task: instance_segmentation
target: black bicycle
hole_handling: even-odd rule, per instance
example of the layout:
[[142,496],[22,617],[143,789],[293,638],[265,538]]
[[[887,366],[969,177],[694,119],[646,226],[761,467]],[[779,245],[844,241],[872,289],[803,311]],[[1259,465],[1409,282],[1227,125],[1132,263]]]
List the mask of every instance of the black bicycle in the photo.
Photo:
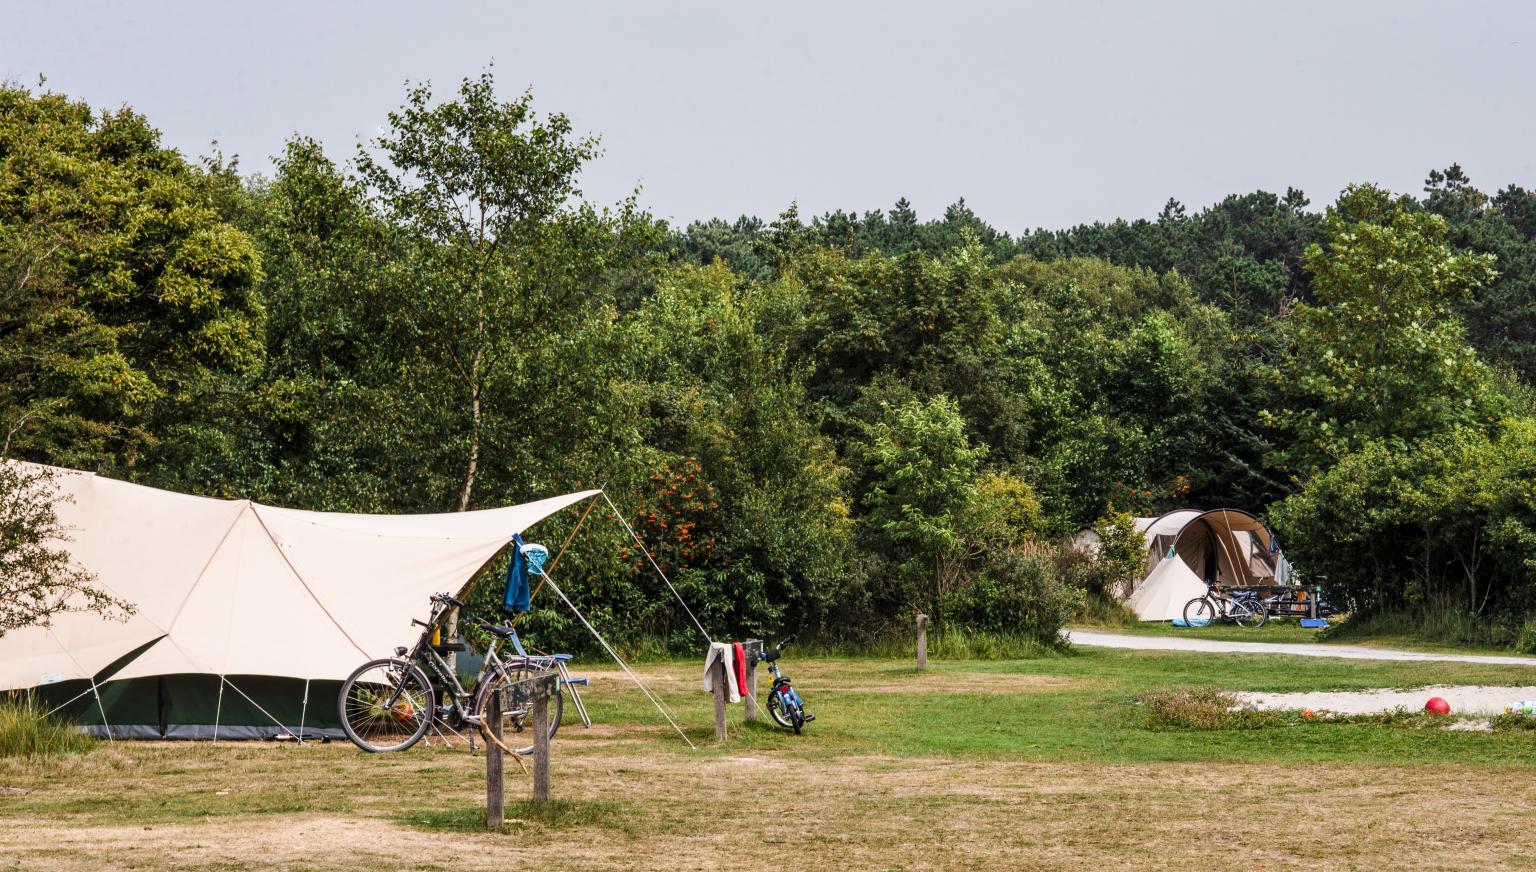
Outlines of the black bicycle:
[[[362,750],[377,753],[407,750],[419,741],[437,723],[448,729],[476,728],[488,743],[494,743],[511,753],[530,754],[533,746],[514,748],[496,738],[485,718],[491,696],[503,688],[553,669],[561,673],[561,691],[549,699],[550,737],[559,727],[564,706],[563,691],[568,687],[584,722],[590,723],[574,686],[586,679],[571,679],[563,666],[569,655],[533,656],[523,651],[513,628],[476,620],[475,624],[493,635],[472,692],[464,687],[443,655],[460,647],[432,644],[449,609],[465,605],[447,593],[432,596],[432,610],[428,621],[411,621],[424,629],[414,648],[397,648],[395,657],[369,661],[354,671],[342,685],[338,700],[343,730]],[[530,704],[512,705],[502,712],[502,736],[520,733],[531,720]],[[521,656],[504,661],[497,654],[498,643],[509,640]],[[420,664],[425,664],[437,680],[436,685]],[[519,695],[503,694],[504,702]]]
[[1225,620],[1246,628],[1261,628],[1268,620],[1268,612],[1263,602],[1253,595],[1233,596],[1224,588],[1213,585],[1204,596],[1194,598],[1187,603],[1183,610],[1184,621],[1190,627],[1204,627],[1216,620]]

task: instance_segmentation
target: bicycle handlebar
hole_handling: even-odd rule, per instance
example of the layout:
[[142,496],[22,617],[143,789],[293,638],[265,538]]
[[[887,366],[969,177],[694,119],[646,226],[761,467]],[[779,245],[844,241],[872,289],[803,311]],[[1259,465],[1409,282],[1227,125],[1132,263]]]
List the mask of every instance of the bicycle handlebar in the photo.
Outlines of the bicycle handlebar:
[[450,605],[461,608],[465,607],[465,603],[461,601],[449,594],[442,593],[431,596],[433,601],[446,605]]

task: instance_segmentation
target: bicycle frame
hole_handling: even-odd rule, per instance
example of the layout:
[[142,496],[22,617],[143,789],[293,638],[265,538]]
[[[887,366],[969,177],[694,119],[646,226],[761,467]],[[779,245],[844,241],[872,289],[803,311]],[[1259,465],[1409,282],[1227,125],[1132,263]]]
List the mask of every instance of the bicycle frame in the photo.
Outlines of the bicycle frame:
[[[398,649],[397,654],[407,662],[426,663],[435,680],[434,687],[447,691],[451,699],[450,711],[457,711],[461,717],[472,714],[469,710],[472,695],[463,685],[448,662],[431,643],[431,636],[448,608],[436,604],[428,622],[412,621],[423,626],[424,630],[414,646],[408,652]],[[476,677],[477,685],[491,674],[505,674],[507,665],[497,655],[498,640],[493,638],[487,648],[483,664]],[[396,698],[392,695],[388,703],[393,704]]]
[[[484,662],[475,679],[477,686],[490,675],[504,675],[514,666],[527,665],[542,669],[554,669],[558,674],[558,688],[569,691],[571,700],[584,726],[591,727],[590,716],[576,686],[586,683],[587,679],[572,677],[566,663],[569,655],[537,655],[526,652],[514,630],[508,639],[517,655],[514,659],[502,660],[497,654],[501,639],[493,634],[485,653]],[[440,604],[426,623],[415,621],[425,629],[414,647],[408,653],[398,652],[405,659],[411,662],[425,662],[435,678],[452,697],[450,711],[457,710],[462,718],[472,715],[470,707],[473,694],[465,688],[446,660],[431,643],[432,632],[448,609]]]
[[803,707],[803,700],[793,688],[791,683],[784,677],[775,660],[768,663],[768,670],[773,679],[771,687],[773,692],[777,694],[787,703]]

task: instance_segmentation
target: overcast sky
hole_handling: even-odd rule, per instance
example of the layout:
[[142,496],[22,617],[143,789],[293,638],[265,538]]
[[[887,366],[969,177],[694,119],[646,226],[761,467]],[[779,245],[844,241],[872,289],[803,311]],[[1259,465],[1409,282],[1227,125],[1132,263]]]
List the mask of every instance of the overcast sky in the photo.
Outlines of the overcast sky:
[[1536,188],[1536,2],[1301,2],[810,3],[374,2],[343,5],[318,2],[5,2],[0,11],[0,75],[29,86],[46,74],[47,86],[104,108],[131,104],[189,157],[207,153],[214,140],[248,172],[270,172],[271,158],[295,132],[315,137],[343,160],[402,102],[405,81],[431,80],[441,94],[493,61],[499,88],[509,97],[531,86],[539,110],[566,112],[580,131],[601,135],[605,155],[583,175],[585,193],[598,202],[616,201],[639,185],[644,205],[674,222],[747,213],[770,217],[797,200],[803,213],[886,207],[906,195],[926,219],[961,196],[985,219],[1011,232],[1101,219],[1154,216],[1168,196],[1200,208],[1230,193],[1300,187],[1319,205],[1350,181],[1371,181],[1417,193],[1427,170],[1457,162],[1486,190],[1513,182]]

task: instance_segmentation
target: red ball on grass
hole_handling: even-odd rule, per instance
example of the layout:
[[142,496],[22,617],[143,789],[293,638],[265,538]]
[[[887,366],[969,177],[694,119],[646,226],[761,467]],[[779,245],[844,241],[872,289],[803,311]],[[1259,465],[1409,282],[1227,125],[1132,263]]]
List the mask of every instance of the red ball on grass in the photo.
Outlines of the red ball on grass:
[[1438,715],[1445,715],[1449,714],[1451,709],[1449,704],[1444,698],[1438,697],[1433,697],[1427,701],[1424,707],[1424,711]]

